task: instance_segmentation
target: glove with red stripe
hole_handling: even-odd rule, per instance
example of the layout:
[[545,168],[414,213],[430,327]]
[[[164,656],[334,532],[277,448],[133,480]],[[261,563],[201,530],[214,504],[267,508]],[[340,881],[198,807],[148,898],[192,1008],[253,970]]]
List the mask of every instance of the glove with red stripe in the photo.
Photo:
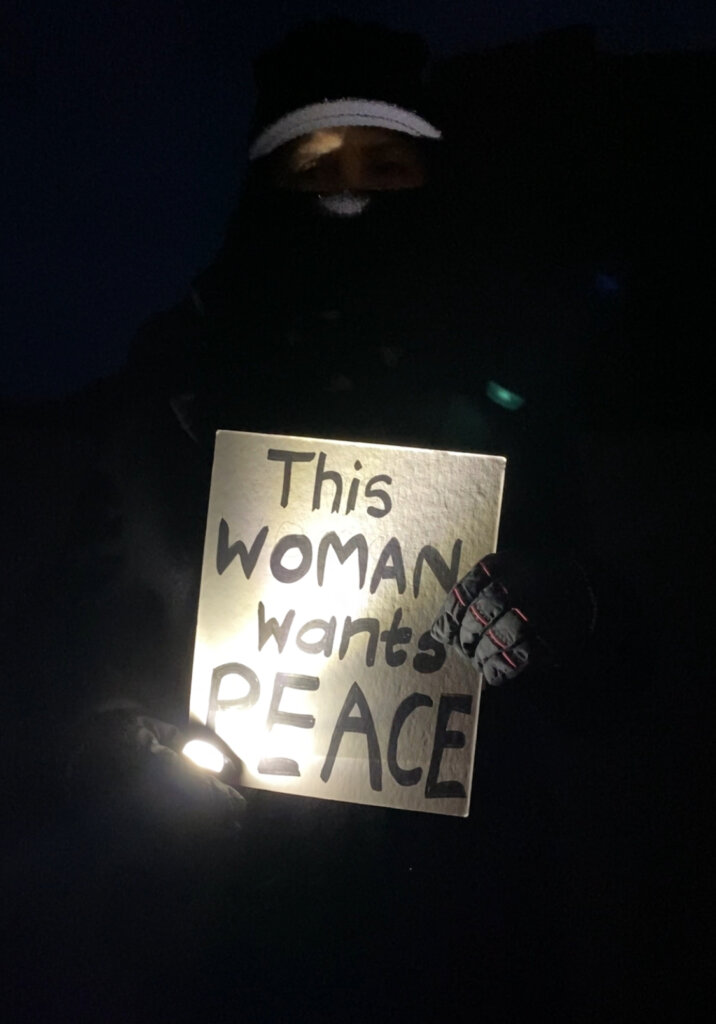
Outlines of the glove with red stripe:
[[488,554],[452,589],[431,629],[432,636],[447,646],[453,646],[473,663],[489,685],[496,686],[513,679],[526,670],[566,666],[578,659],[594,627],[596,615],[596,600],[582,568],[577,562],[560,556],[526,555],[513,552]]

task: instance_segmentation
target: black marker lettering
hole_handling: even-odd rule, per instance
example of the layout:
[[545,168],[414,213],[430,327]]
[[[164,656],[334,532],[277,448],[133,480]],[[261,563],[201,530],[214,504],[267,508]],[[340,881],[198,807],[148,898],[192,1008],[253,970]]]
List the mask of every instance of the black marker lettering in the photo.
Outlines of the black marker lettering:
[[359,590],[364,586],[367,571],[368,553],[367,539],[361,534],[357,534],[343,544],[335,532],[330,532],[321,538],[318,549],[317,562],[317,579],[319,587],[323,585],[325,572],[325,568],[328,551],[332,549],[341,564],[345,563],[352,553],[358,552]]
[[428,630],[419,637],[418,648],[421,653],[416,654],[413,659],[413,669],[422,674],[429,674],[438,671],[443,665],[446,659],[446,650],[443,644],[433,638]]
[[[352,512],[355,508],[360,480],[361,479],[357,477],[352,480],[349,490],[346,507],[346,514]],[[357,460],[354,465],[356,471],[360,470],[362,466],[361,462]]]
[[[259,679],[251,669],[241,663],[227,663],[214,668],[211,681],[207,722],[209,728],[215,729],[216,712],[231,709],[246,709],[254,705],[259,698],[260,688]],[[240,677],[248,683],[248,689],[245,695],[239,698],[231,699],[221,699],[219,695],[221,684],[225,677],[234,675]]]
[[445,798],[466,798],[466,793],[463,784],[456,780],[438,781],[443,751],[447,749],[462,749],[467,741],[463,732],[448,730],[447,726],[452,713],[470,714],[472,709],[472,695],[442,695],[440,699],[434,743],[425,789],[426,799]]
[[401,547],[397,538],[392,537],[385,545],[379,557],[371,579],[370,588],[371,595],[375,592],[381,580],[386,579],[395,579],[399,593],[404,593],[406,586],[405,571]]
[[[277,581],[285,583],[292,583],[302,578],[309,571],[312,560],[312,546],[309,538],[304,535],[292,534],[279,539],[271,554],[270,561],[271,572]],[[300,552],[301,558],[300,564],[293,568],[283,567],[282,560],[286,553],[292,548],[296,548]]]
[[259,531],[249,551],[241,539],[229,543],[229,525],[223,517],[219,524],[216,558],[217,573],[221,575],[238,554],[246,578],[249,579],[255,567],[269,531],[269,527],[265,526]]
[[[323,653],[326,658],[331,655],[335,638],[337,620],[334,616],[330,620],[312,619],[300,628],[296,637],[296,645],[303,651],[307,653]],[[311,641],[304,639],[307,633],[314,630],[323,631],[320,639]]]
[[385,516],[391,511],[392,505],[392,501],[387,491],[376,489],[373,485],[377,482],[384,482],[388,484],[392,484],[392,477],[382,474],[373,477],[369,480],[365,490],[365,496],[368,498],[376,498],[383,503],[383,508],[369,507],[366,512],[372,516],[378,518]]
[[433,707],[433,701],[429,696],[418,693],[414,693],[401,702],[396,711],[392,723],[387,754],[388,767],[393,777],[398,784],[405,787],[416,785],[422,777],[422,768],[404,769],[399,766],[397,759],[397,749],[401,731],[408,717],[419,707]]
[[348,616],[345,620],[339,648],[339,659],[343,660],[348,650],[351,638],[359,633],[364,632],[369,634],[366,650],[366,666],[371,667],[375,664],[380,628],[380,621],[376,618],[361,618],[353,620]]
[[408,627],[400,627],[402,616],[402,607],[395,611],[390,628],[382,632],[380,638],[385,644],[385,650],[386,664],[391,667],[397,667],[405,662],[407,655],[405,651],[395,651],[395,645],[405,645],[410,642],[412,635],[412,629]]
[[[382,791],[382,769],[379,744],[372,715],[366,699],[358,683],[354,682],[347,696],[336,723],[325,761],[320,774],[324,784],[329,781],[338,751],[345,732],[358,733],[366,736],[368,754],[370,786],[373,791]],[[359,717],[351,717],[351,712],[355,706],[359,711]]]
[[[315,716],[300,714],[282,711],[279,706],[284,689],[289,688],[312,692],[319,688],[319,679],[315,677],[285,673],[276,673],[273,692],[267,719],[267,732],[276,724],[311,730],[315,724]],[[282,775],[300,777],[298,762],[289,758],[263,758],[258,767],[259,774]]]
[[269,449],[267,453],[267,459],[271,461],[284,461],[284,469],[282,491],[280,505],[285,508],[288,504],[290,492],[291,476],[291,467],[294,462],[311,462],[315,457],[315,453],[306,453]]
[[462,545],[462,539],[458,539],[454,542],[451,559],[451,564],[448,566],[439,551],[431,545],[426,545],[420,550],[415,564],[413,578],[413,593],[416,598],[419,594],[423,562],[427,563],[446,594],[454,587],[458,580],[458,576]]
[[335,487],[335,492],[331,512],[335,513],[339,511],[342,494],[342,479],[339,473],[325,469],[326,457],[326,452],[320,452],[316,472],[314,488],[312,510],[320,509],[322,489],[324,481],[328,480],[334,483]]
[[279,624],[277,619],[273,618],[266,620],[264,603],[260,601],[258,605],[258,631],[259,635],[258,650],[261,651],[271,635],[275,638],[279,653],[283,652],[286,643],[295,617],[295,610],[290,610],[285,617],[283,623]]

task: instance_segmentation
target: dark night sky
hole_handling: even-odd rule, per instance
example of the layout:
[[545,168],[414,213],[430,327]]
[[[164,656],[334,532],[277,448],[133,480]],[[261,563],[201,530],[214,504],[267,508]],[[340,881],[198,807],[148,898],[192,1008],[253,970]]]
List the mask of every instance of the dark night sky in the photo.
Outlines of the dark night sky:
[[0,383],[1,395],[61,393],[119,366],[134,330],[147,315],[174,302],[192,275],[210,259],[218,244],[240,180],[252,91],[249,58],[278,39],[287,28],[308,17],[339,13],[422,32],[436,55],[479,49],[565,25],[586,23],[598,28],[601,47],[618,51],[672,50],[711,47],[716,37],[711,5],[695,0],[675,4],[650,0],[508,0],[486,3],[363,0],[337,3],[264,1],[260,4],[207,0],[73,0],[68,4],[9,1],[0,16],[4,49],[2,111],[7,143],[3,145],[5,270],[1,294],[6,344]]

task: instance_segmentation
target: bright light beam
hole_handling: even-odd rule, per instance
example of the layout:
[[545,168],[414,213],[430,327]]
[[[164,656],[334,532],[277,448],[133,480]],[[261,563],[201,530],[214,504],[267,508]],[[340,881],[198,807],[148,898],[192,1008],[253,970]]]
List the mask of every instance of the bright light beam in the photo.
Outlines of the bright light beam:
[[183,748],[182,753],[197,766],[217,774],[223,770],[225,761],[224,756],[214,745],[205,740],[193,739],[186,743]]

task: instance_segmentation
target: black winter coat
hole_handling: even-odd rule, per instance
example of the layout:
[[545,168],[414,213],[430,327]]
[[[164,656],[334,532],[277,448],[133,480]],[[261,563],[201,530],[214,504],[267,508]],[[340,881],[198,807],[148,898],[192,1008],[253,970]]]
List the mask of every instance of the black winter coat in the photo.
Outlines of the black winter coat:
[[[39,887],[20,887],[16,913],[34,927],[20,929],[19,952],[31,954],[37,928],[48,938],[51,987],[79,1016],[218,1020],[243,1014],[247,1020],[365,1020],[369,1014],[430,1020],[481,1011],[499,1019],[524,1017],[536,1002],[563,1013],[590,1000],[594,970],[606,978],[606,1002],[618,996],[620,959],[646,898],[631,890],[647,853],[629,854],[623,836],[635,810],[630,800],[613,806],[632,757],[620,744],[600,763],[599,737],[616,735],[607,710],[616,692],[595,661],[563,680],[526,680],[482,702],[475,803],[469,820],[456,820],[253,793],[238,837],[179,834],[134,821],[110,800],[114,766],[76,803],[63,803],[68,738],[79,715],[110,699],[135,700],[156,716],[180,725],[185,721],[213,434],[217,427],[363,439],[498,452],[509,457],[501,544],[583,549],[589,562],[600,562],[589,515],[581,516],[573,427],[582,393],[579,347],[591,276],[490,259],[469,267],[475,286],[469,304],[430,299],[394,321],[370,309],[306,302],[298,313],[264,297],[238,320],[226,289],[201,278],[185,305],[146,327],[123,374],[49,415],[50,438],[35,429],[33,448],[41,463],[51,447],[58,492],[72,490],[73,515],[53,518],[50,538],[43,503],[34,535],[52,556],[22,563],[18,575],[35,580],[15,610],[12,753],[16,822],[10,878],[42,877]],[[497,404],[486,393],[491,380],[526,400],[516,411]],[[627,665],[624,637],[609,635],[609,664]],[[459,272],[449,274],[449,293],[465,289]]]

